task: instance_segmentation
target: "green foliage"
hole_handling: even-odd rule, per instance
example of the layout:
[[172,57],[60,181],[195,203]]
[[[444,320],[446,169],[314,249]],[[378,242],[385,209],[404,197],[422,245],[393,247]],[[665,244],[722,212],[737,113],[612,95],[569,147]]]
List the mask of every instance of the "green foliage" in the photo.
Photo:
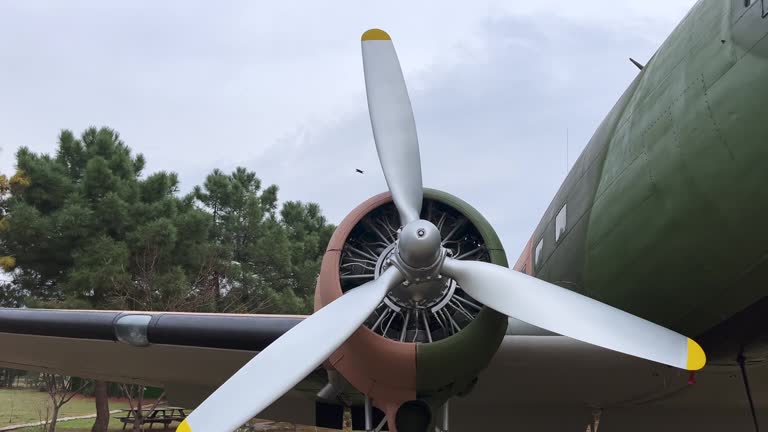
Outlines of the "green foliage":
[[228,175],[216,169],[188,196],[179,196],[179,181],[176,173],[163,171],[141,177],[146,161],[142,155],[133,155],[114,130],[89,128],[78,138],[68,130],[61,131],[55,157],[21,148],[17,153],[18,172],[12,178],[0,177],[0,260],[13,279],[0,293],[0,304],[10,305],[201,311],[301,313],[311,311],[311,297],[323,253],[334,227],[326,222],[317,203],[286,202],[279,210],[277,185],[264,188],[255,173],[240,167]]
[[[30,180],[24,190],[12,191],[6,206],[8,228],[0,234],[4,246],[16,261],[13,284],[31,295],[27,303],[62,307],[87,304],[91,307],[109,307],[151,309],[165,306],[179,308],[193,290],[189,277],[200,269],[180,261],[175,254],[179,245],[176,222],[199,221],[204,225],[198,229],[205,231],[205,218],[189,215],[202,212],[176,196],[178,181],[175,174],[157,173],[143,180],[139,174],[145,163],[143,157],[132,155],[117,133],[107,128],[89,128],[77,140],[70,131],[61,131],[56,157],[33,153],[23,148],[17,152],[18,169]],[[205,246],[184,240],[185,249]]]
[[300,202],[286,202],[281,211],[281,218],[286,228],[291,247],[290,248],[292,271],[296,279],[296,285],[294,289],[303,294],[308,294],[313,289],[322,256],[335,228],[334,226],[328,224],[318,205],[314,203],[304,204]]
[[[206,282],[216,301],[215,306],[219,311],[305,313],[311,311],[311,297],[324,248],[334,228],[321,216],[317,204],[285,203],[278,217],[277,210],[277,186],[272,185],[263,189],[260,181],[254,173],[239,167],[229,175],[215,169],[208,177],[202,187],[196,187],[192,195],[210,213],[212,225],[209,237],[216,264]],[[325,237],[325,243],[321,248],[313,243]],[[306,232],[313,228],[320,229],[317,235]]]
[[24,297],[24,293],[15,285],[11,283],[4,282],[0,284],[0,307],[17,307],[21,306]]
[[69,294],[77,298],[90,298],[94,304],[103,304],[111,293],[127,289],[132,284],[126,265],[129,261],[129,251],[127,245],[123,242],[118,241],[106,234],[103,234],[89,241],[85,246],[74,253],[74,265],[68,274],[67,283]]

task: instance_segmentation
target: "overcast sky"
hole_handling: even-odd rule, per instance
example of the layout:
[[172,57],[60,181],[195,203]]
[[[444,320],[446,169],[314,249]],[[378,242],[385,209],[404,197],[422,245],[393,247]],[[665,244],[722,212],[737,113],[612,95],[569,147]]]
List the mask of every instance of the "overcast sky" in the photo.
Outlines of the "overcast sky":
[[[371,26],[386,29],[393,37],[410,92],[419,135],[425,184],[460,196],[481,211],[496,228],[514,262],[563,179],[568,161],[573,162],[600,122],[638,71],[627,59],[631,56],[644,64],[693,4],[694,0],[650,0],[627,2],[592,0],[558,2],[477,0],[473,1],[219,2],[167,1],[91,2],[0,1],[0,172],[12,171],[15,151],[22,145],[38,152],[53,152],[60,128],[80,132],[89,125],[115,127],[132,150],[143,153],[148,161],[146,173],[164,169],[179,172],[184,192],[201,182],[214,167],[229,171],[240,164],[256,172],[266,184],[279,184],[281,200],[317,201],[334,224],[362,200],[386,189],[370,132],[360,54],[360,34]],[[569,136],[569,157],[566,153],[566,129]]]

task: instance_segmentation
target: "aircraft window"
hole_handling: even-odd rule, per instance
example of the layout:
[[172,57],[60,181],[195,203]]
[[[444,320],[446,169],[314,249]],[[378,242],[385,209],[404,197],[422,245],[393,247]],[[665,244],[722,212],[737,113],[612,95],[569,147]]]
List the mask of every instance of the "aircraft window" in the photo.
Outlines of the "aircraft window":
[[538,243],[535,250],[535,258],[534,262],[535,266],[539,266],[541,263],[543,247],[543,237]]
[[750,6],[756,2],[756,0],[744,0],[744,5],[745,7],[749,7]]
[[555,225],[555,241],[558,242],[566,230],[567,224],[567,205],[563,205],[562,209],[561,209],[556,218]]

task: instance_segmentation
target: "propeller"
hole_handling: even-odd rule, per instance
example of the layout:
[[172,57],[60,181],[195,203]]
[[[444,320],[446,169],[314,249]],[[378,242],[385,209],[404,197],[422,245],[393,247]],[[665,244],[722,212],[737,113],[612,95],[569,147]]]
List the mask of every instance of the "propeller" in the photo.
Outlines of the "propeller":
[[362,37],[362,53],[368,105],[372,128],[377,151],[384,175],[403,224],[419,219],[423,198],[422,178],[420,156],[416,127],[411,105],[404,79],[394,46],[389,35],[381,30],[373,29],[365,32]]
[[705,354],[696,342],[684,336],[656,324],[590,298],[522,273],[488,263],[476,261],[462,261],[448,258],[443,265],[444,274],[456,280],[463,289],[473,297],[484,304],[507,315],[544,329],[585,342],[630,355],[689,370],[698,370],[705,365]]
[[514,318],[553,332],[609,349],[684,369],[697,370],[705,366],[705,353],[695,341],[665,328],[590,298],[558,286],[494,264],[474,261],[461,261],[446,257],[440,245],[440,232],[430,222],[418,219],[423,197],[419,150],[411,107],[392,41],[387,33],[374,29],[363,34],[363,57],[370,116],[380,162],[403,225],[398,241],[398,252],[394,257],[394,263],[409,280],[442,275],[455,279],[464,290],[487,306]]
[[391,256],[392,265],[376,279],[347,292],[294,327],[254,357],[211,395],[180,424],[176,431],[226,432],[234,430],[277,400],[322,363],[357,330],[391,290],[406,280],[416,282],[434,277],[446,276],[456,280],[464,290],[488,307],[541,328],[609,349],[684,369],[695,370],[702,368],[706,360],[702,348],[689,338],[610,306],[539,279],[493,264],[475,261],[462,261],[451,258],[441,244],[440,231],[430,222],[419,218],[423,197],[420,156],[414,118],[405,83],[391,38],[383,30],[373,29],[362,34],[362,51],[368,104],[375,143],[384,175],[403,224],[397,243],[397,252]]
[[375,279],[348,292],[305,319],[259,353],[223,384],[187,417],[177,428],[177,432],[224,432],[233,431],[262,411],[287,392],[319,366],[360,327],[389,291],[404,280],[397,268],[391,267]]

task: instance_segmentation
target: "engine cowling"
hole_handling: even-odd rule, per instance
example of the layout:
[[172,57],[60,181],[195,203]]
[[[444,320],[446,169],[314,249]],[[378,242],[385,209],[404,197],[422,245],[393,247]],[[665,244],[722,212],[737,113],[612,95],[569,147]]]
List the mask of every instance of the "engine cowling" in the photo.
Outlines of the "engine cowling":
[[[464,394],[470,390],[479,372],[486,366],[497,349],[506,330],[507,318],[483,305],[464,292],[457,283],[447,277],[411,284],[405,283],[389,293],[362,327],[328,359],[326,366],[339,372],[358,390],[366,395],[393,420],[398,408],[407,401],[420,400],[435,408],[452,396]],[[400,224],[390,193],[383,193],[366,201],[353,210],[341,223],[332,237],[324,257],[315,294],[315,310],[322,308],[349,290],[375,278],[389,266]],[[421,217],[435,224],[441,232],[443,244],[455,258],[480,260],[507,266],[506,256],[497,235],[486,220],[470,205],[452,195],[432,189],[425,189]]]

